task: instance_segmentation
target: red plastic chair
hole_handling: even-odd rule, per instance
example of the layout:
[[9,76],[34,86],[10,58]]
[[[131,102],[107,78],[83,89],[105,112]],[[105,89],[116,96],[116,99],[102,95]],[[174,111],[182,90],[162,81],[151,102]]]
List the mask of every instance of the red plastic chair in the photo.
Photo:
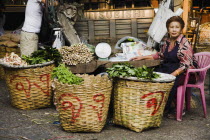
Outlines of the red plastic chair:
[[[185,82],[184,80],[184,85],[178,87],[177,92],[177,112],[176,117],[177,121],[181,121],[182,119],[182,114],[184,106],[185,95],[186,93],[186,110],[190,110],[190,106],[191,92],[190,88],[198,88],[200,89],[200,93],[202,101],[202,105],[204,113],[204,117],[206,118],[207,117],[206,106],[205,96],[204,89],[204,84],[207,71],[210,67],[210,52],[200,52],[194,54],[196,59],[198,63],[198,69],[188,69],[186,73]],[[189,77],[190,73],[196,73],[194,72],[199,72],[199,78],[197,82],[198,83],[192,84],[188,84]]]

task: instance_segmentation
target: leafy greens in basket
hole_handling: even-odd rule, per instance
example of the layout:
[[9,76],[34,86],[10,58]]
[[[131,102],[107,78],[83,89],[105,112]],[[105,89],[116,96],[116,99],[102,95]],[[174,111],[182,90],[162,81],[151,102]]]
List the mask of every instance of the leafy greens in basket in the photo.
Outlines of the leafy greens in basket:
[[45,46],[44,48],[40,48],[40,49],[34,52],[33,52],[31,56],[24,56],[23,54],[22,59],[24,60],[29,64],[31,65],[45,63],[43,62],[55,61],[55,64],[58,65],[58,64],[61,60],[61,55],[57,49],[53,48],[50,46]]
[[120,63],[116,64],[112,64],[114,65],[110,68],[107,68],[107,73],[108,73],[110,77],[137,77],[138,79],[142,78],[144,79],[148,79],[150,80],[155,79],[160,77],[159,74],[155,73],[154,72],[154,68],[149,68],[144,65],[141,67],[136,68],[130,64],[128,63]]
[[82,83],[83,79],[82,78],[75,75],[63,64],[58,65],[60,66],[54,68],[52,74],[52,76],[51,76],[53,79],[56,78],[58,79],[58,81],[65,84],[65,83],[70,84],[74,84],[78,85]]

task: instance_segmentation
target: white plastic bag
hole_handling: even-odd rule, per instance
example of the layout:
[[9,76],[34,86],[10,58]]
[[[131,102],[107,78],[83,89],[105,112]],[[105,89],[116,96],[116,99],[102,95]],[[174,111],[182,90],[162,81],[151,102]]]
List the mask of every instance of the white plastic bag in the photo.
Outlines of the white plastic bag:
[[58,49],[60,49],[63,45],[64,47],[64,43],[62,33],[61,31],[55,31],[56,38],[54,42],[53,43],[52,47]]
[[[160,42],[164,36],[167,32],[166,26],[166,22],[169,18],[173,16],[177,16],[182,15],[180,14],[184,11],[180,8],[174,13],[170,8],[169,10],[169,7],[171,0],[167,0],[166,2],[164,1],[160,4],[159,9],[150,27],[148,31],[148,35],[156,42],[160,43]],[[150,41],[151,43],[151,40]]]

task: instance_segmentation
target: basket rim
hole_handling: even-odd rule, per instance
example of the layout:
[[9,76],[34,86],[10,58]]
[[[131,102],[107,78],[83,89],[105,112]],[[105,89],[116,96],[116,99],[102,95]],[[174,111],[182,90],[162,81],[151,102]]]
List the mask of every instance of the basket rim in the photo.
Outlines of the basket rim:
[[11,68],[33,68],[37,67],[46,66],[54,63],[54,61],[51,61],[39,64],[31,65],[24,66],[16,65],[10,65],[3,62],[3,58],[1,58],[0,61],[0,65],[4,66],[2,67]]
[[[71,84],[63,83],[57,80],[59,79],[55,78],[54,78],[52,82],[57,83],[63,86],[70,87],[78,87],[86,85],[82,82],[82,83],[78,85],[74,84]],[[112,85],[110,86],[103,89],[106,89],[114,86]]]
[[[174,82],[176,78],[176,77],[166,73],[158,72],[153,72],[159,74],[160,76],[160,78],[152,79],[151,80],[149,79],[139,78],[139,79],[136,77],[121,77],[123,76],[118,77],[119,79],[128,80],[140,82],[145,82],[160,83],[167,83]],[[169,78],[167,79],[162,79],[165,77]]]

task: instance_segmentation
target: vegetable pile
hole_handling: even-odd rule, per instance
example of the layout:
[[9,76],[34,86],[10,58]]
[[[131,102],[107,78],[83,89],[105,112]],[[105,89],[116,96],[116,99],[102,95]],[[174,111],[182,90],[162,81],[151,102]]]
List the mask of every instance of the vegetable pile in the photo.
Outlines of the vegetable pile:
[[13,65],[26,66],[27,64],[24,60],[20,59],[22,58],[20,57],[16,54],[13,52],[9,55],[7,52],[6,55],[3,59],[2,61],[6,64]]
[[25,60],[29,65],[40,64],[45,62],[54,61],[55,61],[56,66],[59,62],[60,62],[62,57],[61,56],[61,55],[58,50],[49,46],[45,46],[44,48],[41,48],[33,53],[32,54],[31,56],[24,56],[23,54],[22,59]]
[[82,63],[87,63],[91,61],[92,59],[93,61],[93,54],[89,48],[84,44],[82,43],[78,43],[80,44],[74,44],[69,47],[70,46],[63,46],[60,50],[60,52],[63,58],[62,57],[62,62],[68,65],[76,65]]
[[45,48],[40,48],[40,49],[31,54],[31,56],[27,56],[23,55],[24,56],[20,57],[16,54],[13,52],[10,54],[6,54],[6,55],[1,61],[6,64],[11,65],[15,65],[24,66],[31,65],[40,64],[51,61],[54,61],[57,66],[60,61],[61,61],[61,55],[57,49],[47,46],[43,47]]
[[114,65],[110,68],[107,68],[107,73],[108,73],[110,77],[137,77],[138,79],[142,78],[143,79],[148,79],[150,80],[155,79],[159,77],[159,74],[155,73],[154,72],[154,68],[149,68],[144,65],[141,67],[136,68],[130,64],[128,63],[120,63],[116,64],[112,64]]
[[83,79],[82,78],[75,75],[63,64],[58,65],[60,66],[54,68],[51,76],[53,79],[56,78],[58,79],[58,81],[64,84],[74,84],[78,85],[82,83],[83,81]]

